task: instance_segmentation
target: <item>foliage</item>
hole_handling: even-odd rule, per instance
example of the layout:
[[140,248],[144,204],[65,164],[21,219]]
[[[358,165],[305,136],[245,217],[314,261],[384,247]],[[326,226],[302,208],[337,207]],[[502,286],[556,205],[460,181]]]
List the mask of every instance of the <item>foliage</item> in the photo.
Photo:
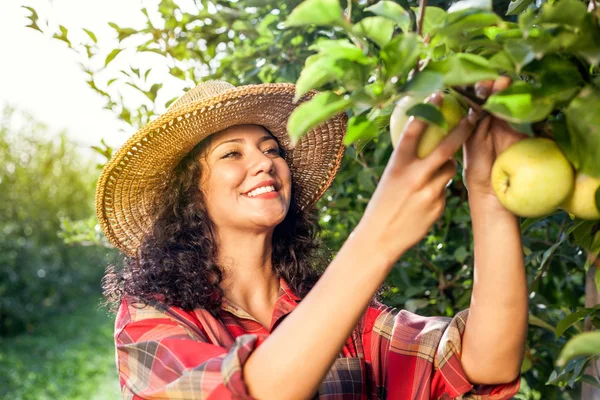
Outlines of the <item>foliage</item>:
[[72,399],[111,400],[119,397],[118,377],[114,364],[114,347],[109,344],[112,340],[113,320],[105,311],[98,308],[99,298],[95,295],[82,301],[74,312],[44,322],[35,327],[33,331],[9,338],[0,338],[0,398],[15,400],[37,399],[41,400]]
[[[598,67],[600,53],[598,11],[588,13],[585,4],[576,0],[545,1],[517,0],[511,2],[471,1],[452,4],[448,1],[430,1],[421,24],[415,1],[348,1],[344,7],[336,0],[274,1],[254,0],[195,0],[196,9],[184,11],[174,0],[162,0],[158,7],[160,21],[150,18],[146,9],[147,25],[139,30],[112,25],[120,42],[118,49],[104,49],[90,33],[88,42],[68,44],[85,57],[81,67],[88,72],[90,87],[106,98],[107,106],[136,129],[169,104],[152,103],[160,95],[163,82],[152,81],[151,67],[118,71],[110,68],[112,60],[123,51],[156,53],[156,65],[168,65],[171,75],[191,88],[204,79],[223,79],[237,85],[266,82],[297,82],[298,95],[315,88],[324,93],[302,106],[290,120],[289,133],[296,139],[312,126],[341,110],[349,112],[350,120],[342,169],[327,194],[318,202],[327,245],[337,251],[361,217],[392,151],[388,131],[390,114],[396,101],[407,92],[423,95],[451,86],[471,102],[511,122],[516,128],[531,135],[554,137],[575,167],[600,178],[600,164],[596,161],[600,140],[598,116],[588,110],[600,109]],[[527,352],[522,371],[525,380],[518,399],[577,398],[582,379],[592,383],[594,378],[581,375],[591,356],[580,355],[559,366],[555,363],[564,344],[583,330],[582,319],[586,317],[598,326],[599,311],[583,308],[585,270],[600,249],[599,223],[571,219],[565,212],[558,212],[544,219],[521,220],[530,296],[530,325]],[[388,278],[387,304],[428,315],[451,315],[470,304],[473,268],[473,242],[467,194],[459,175],[448,188],[448,200],[445,214],[424,240],[404,255]],[[481,79],[493,78],[501,74],[509,75],[514,82],[507,90],[490,97],[484,105],[473,95],[472,84]],[[128,108],[116,88],[134,88],[150,100],[136,108]],[[32,29],[40,29],[37,15],[31,15]]]
[[[0,121],[0,157],[2,164],[0,171],[0,331],[2,336],[32,329],[38,321],[58,312],[71,310],[84,297],[99,293],[99,281],[107,261],[106,253],[115,253],[97,246],[68,246],[57,234],[62,224],[68,224],[70,220],[81,220],[93,215],[94,165],[81,157],[75,145],[68,141],[64,133],[55,139],[48,138],[46,128],[25,115],[20,115],[7,107]],[[14,130],[18,117],[25,121],[20,129]]]

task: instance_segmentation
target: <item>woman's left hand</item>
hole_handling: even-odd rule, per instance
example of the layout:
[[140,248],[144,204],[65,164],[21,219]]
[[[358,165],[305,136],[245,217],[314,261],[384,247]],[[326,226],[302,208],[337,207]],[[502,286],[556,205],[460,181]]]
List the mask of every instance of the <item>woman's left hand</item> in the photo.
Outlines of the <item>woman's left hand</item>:
[[[528,136],[515,130],[505,121],[487,114],[479,123],[476,129],[463,146],[463,180],[467,187],[470,199],[477,196],[498,201],[494,193],[491,181],[491,171],[494,162],[499,155],[511,145]],[[510,79],[506,77],[501,77],[494,81],[479,81],[474,88],[480,97],[485,98],[508,87],[510,83]]]

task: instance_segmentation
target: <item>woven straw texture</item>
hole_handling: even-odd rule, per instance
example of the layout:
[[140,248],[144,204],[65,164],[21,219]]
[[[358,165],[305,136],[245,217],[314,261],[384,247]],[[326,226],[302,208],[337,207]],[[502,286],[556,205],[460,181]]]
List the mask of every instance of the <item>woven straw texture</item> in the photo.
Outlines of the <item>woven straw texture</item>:
[[129,256],[134,256],[144,236],[150,231],[153,220],[150,211],[156,195],[163,189],[169,174],[184,156],[202,140],[211,134],[235,125],[252,124],[264,126],[276,137],[286,151],[286,160],[290,168],[293,180],[298,186],[297,200],[301,209],[314,204],[330,185],[339,169],[344,152],[343,139],[347,121],[345,113],[339,114],[310,131],[292,149],[286,127],[289,116],[297,106],[313,97],[317,92],[311,91],[294,104],[295,85],[287,83],[276,83],[235,87],[229,83],[218,81],[207,81],[189,91],[170,106],[165,113],[135,133],[114,155],[104,168],[96,187],[96,211],[102,229],[110,242]]

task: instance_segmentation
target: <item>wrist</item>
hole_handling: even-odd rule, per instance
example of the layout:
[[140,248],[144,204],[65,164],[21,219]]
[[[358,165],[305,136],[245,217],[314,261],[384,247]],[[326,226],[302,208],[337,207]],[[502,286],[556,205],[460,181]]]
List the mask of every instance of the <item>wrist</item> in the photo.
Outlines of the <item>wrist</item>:
[[517,216],[509,210],[505,208],[494,193],[469,193],[469,207],[471,212],[472,220],[483,221],[497,221],[509,219],[517,220]]
[[389,272],[401,254],[405,252],[407,247],[402,245],[400,238],[395,238],[393,251],[390,248],[390,238],[383,238],[377,234],[378,230],[368,225],[361,221],[352,232],[344,245],[356,250],[360,250],[361,254],[368,255],[370,265],[381,268]]

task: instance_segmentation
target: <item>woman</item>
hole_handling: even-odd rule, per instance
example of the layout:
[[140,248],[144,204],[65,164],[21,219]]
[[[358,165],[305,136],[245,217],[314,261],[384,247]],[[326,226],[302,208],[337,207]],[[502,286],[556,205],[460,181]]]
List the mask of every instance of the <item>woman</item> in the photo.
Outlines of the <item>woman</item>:
[[[120,382],[124,399],[310,399],[393,399],[466,398],[505,399],[517,392],[527,324],[527,297],[518,221],[497,202],[488,180],[495,155],[519,137],[500,121],[485,117],[471,136],[478,117],[472,111],[425,160],[416,158],[417,141],[427,125],[417,120],[409,121],[359,224],[322,274],[317,273],[317,226],[312,206],[330,185],[341,163],[346,118],[343,113],[312,130],[293,148],[286,134],[286,121],[295,106],[293,84],[269,84],[235,87],[223,82],[205,82],[184,95],[167,112],[134,135],[107,164],[97,186],[97,214],[108,239],[127,256],[123,271],[110,270],[105,279],[105,294],[118,303],[115,337]],[[475,274],[471,308],[452,318],[424,317],[384,306],[373,297],[401,255],[420,240],[444,211],[446,184],[457,171],[451,155],[463,145],[475,240]],[[507,86],[506,80],[479,83],[480,91],[494,92]],[[438,105],[444,100],[438,95],[429,100]]]

